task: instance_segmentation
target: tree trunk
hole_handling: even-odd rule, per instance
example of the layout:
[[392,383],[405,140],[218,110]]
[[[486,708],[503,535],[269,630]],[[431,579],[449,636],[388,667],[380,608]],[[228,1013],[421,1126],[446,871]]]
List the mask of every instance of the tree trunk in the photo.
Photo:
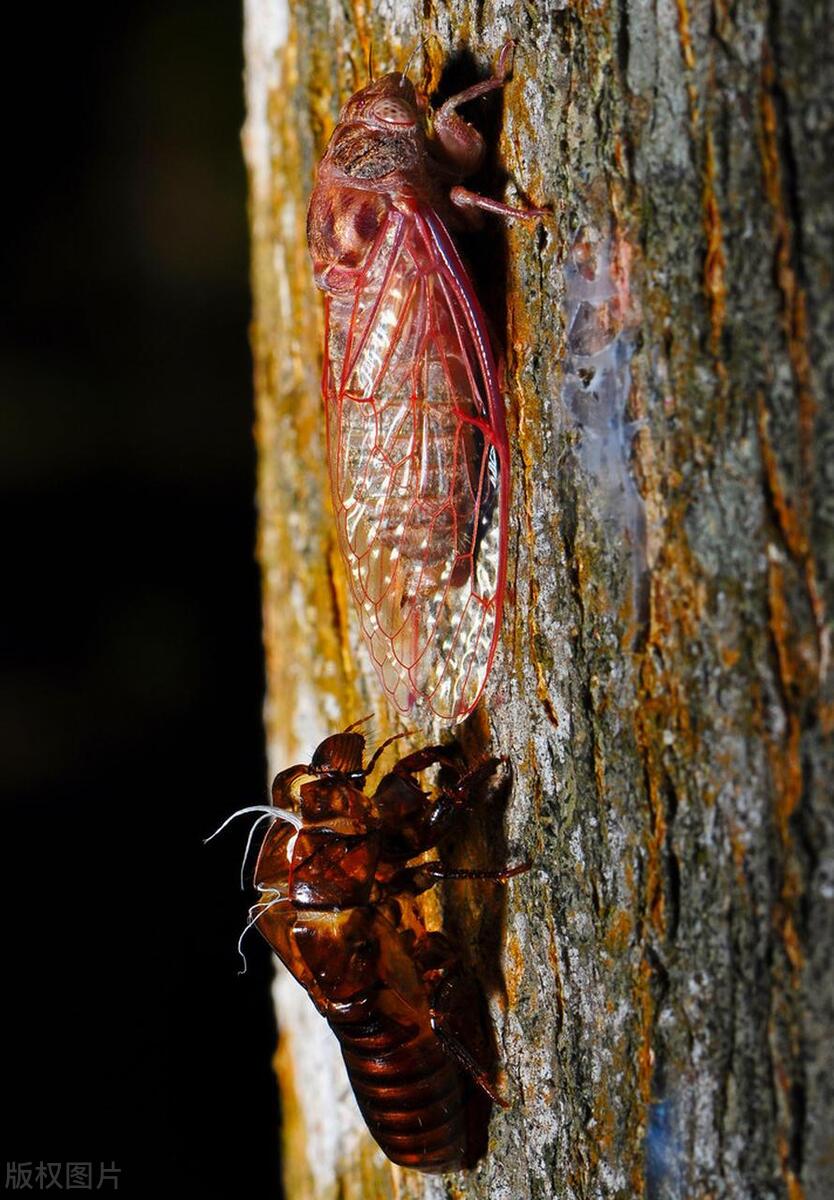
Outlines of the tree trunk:
[[[365,82],[370,49],[377,72],[401,68],[416,46],[411,75],[445,95],[488,73],[506,36],[516,39],[514,74],[503,95],[465,110],[498,148],[479,190],[553,207],[542,228],[494,224],[464,246],[504,356],[513,485],[508,596],[501,648],[481,710],[458,733],[467,756],[507,755],[515,772],[507,810],[485,804],[453,848],[457,863],[532,860],[533,868],[499,895],[473,883],[442,890],[445,915],[488,994],[512,1108],[493,1112],[487,1154],[474,1170],[440,1181],[391,1167],[363,1130],[333,1038],[301,990],[281,971],[276,983],[287,1190],[290,1199],[375,1196],[821,1198],[834,1196],[834,1068],[831,972],[834,884],[829,646],[834,478],[834,423],[826,395],[834,382],[832,5],[791,0],[545,0],[333,3],[246,0],[248,118],[244,138],[251,183],[257,426],[270,757],[274,770],[305,758],[323,736],[372,711],[376,738],[397,728],[376,685],[348,598],[329,508],[320,392],[322,309],[305,251],[305,213],[315,169],[344,99]],[[415,728],[414,745],[441,736],[443,729]]]

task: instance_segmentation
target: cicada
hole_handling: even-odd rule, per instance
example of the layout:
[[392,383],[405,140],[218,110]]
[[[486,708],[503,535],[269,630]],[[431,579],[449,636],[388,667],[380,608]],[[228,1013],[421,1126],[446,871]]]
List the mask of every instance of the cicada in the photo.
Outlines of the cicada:
[[506,580],[510,462],[504,408],[490,334],[472,283],[449,232],[472,224],[480,209],[510,217],[539,218],[542,210],[513,208],[467,190],[458,182],[479,168],[486,148],[482,136],[457,113],[459,106],[504,85],[513,47],[504,45],[495,75],[448,99],[432,116],[427,100],[402,72],[384,75],[353,95],[344,106],[320,165],[309,206],[307,231],[316,284],[325,294],[324,398],[330,479],[340,549],[365,640],[384,691],[401,714],[424,704],[439,718],[455,723],[471,712],[480,698],[496,652]]
[[[471,1083],[488,1099],[506,1107],[483,1058],[487,1041],[479,1024],[479,994],[474,981],[465,975],[457,950],[445,933],[426,929],[413,901],[443,878],[505,882],[530,868],[528,862],[493,870],[454,869],[426,856],[485,792],[500,763],[493,758],[467,770],[453,746],[428,746],[399,759],[371,794],[365,784],[389,738],[363,766],[365,738],[351,726],[319,744],[310,762],[281,771],[272,783],[272,805],[256,805],[231,814],[256,813],[269,823],[253,876],[261,899],[250,911],[249,928],[255,925],[308,994],[339,1040],[353,1090],[370,1132],[392,1161],[428,1173],[451,1171],[472,1163],[479,1150],[470,1117]],[[442,771],[433,795],[422,791],[416,776],[437,764]]]

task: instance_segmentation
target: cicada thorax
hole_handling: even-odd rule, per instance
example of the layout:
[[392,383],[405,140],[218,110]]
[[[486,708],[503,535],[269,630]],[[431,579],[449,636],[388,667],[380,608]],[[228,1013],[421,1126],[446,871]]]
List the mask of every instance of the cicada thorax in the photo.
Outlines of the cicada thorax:
[[366,905],[370,902],[379,852],[379,836],[375,833],[334,831],[331,823],[323,822],[318,826],[305,827],[298,834],[293,851],[289,877],[289,896],[297,907],[338,908]]
[[[280,802],[289,802],[299,818],[299,829],[280,820],[273,824],[263,842],[255,870],[255,885],[263,892],[283,896],[296,908],[341,909],[370,903],[380,848],[378,821],[368,799],[348,772],[355,772],[363,785],[362,758],[364,740],[360,734],[345,732],[324,740],[309,766],[292,768],[279,774],[273,784],[273,797]],[[333,770],[321,775],[317,761]]]

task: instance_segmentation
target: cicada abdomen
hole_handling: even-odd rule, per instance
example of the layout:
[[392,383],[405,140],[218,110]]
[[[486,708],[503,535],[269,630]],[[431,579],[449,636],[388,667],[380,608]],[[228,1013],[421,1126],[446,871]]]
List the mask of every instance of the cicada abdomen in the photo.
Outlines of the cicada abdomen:
[[340,547],[365,639],[385,692],[402,714],[423,703],[440,719],[458,721],[471,712],[480,697],[496,651],[505,589],[509,492],[509,457],[503,402],[485,318],[446,225],[477,206],[515,216],[540,216],[537,210],[513,210],[449,184],[476,169],[483,154],[482,138],[455,112],[457,105],[502,85],[509,46],[503,51],[498,75],[452,98],[435,114],[431,138],[424,129],[424,104],[405,75],[388,74],[355,94],[345,106],[321,164],[308,215],[308,238],[318,286],[326,293],[326,338],[323,383],[332,494]]

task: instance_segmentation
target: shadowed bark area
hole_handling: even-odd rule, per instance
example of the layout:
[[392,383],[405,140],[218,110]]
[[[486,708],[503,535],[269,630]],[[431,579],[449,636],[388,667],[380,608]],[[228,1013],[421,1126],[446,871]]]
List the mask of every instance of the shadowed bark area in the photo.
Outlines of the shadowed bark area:
[[[813,1198],[834,1195],[834,1070],[831,962],[834,892],[829,624],[834,506],[834,304],[831,297],[834,94],[830,5],[784,0],[605,0],[567,3],[283,4],[282,0],[247,0],[247,161],[250,169],[261,540],[269,688],[267,722],[274,770],[304,760],[320,738],[371,711],[379,739],[398,729],[377,689],[349,603],[329,509],[320,390],[322,312],[306,253],[303,223],[315,168],[344,99],[365,82],[370,49],[377,71],[400,68],[416,45],[411,77],[442,97],[487,75],[507,35],[517,40],[514,74],[504,92],[465,111],[496,149],[475,187],[494,196],[552,206],[554,218],[539,229],[491,224],[462,244],[503,351],[513,472],[508,595],[502,646],[481,708],[459,733],[468,756],[508,755],[515,777],[507,804],[486,802],[445,854],[460,866],[532,859],[534,868],[498,896],[471,882],[443,890],[445,918],[486,990],[513,1107],[492,1113],[487,1154],[474,1171],[434,1181],[389,1166],[362,1129],[333,1040],[304,994],[282,974],[276,984],[287,1191],[291,1197],[700,1197]],[[443,728],[415,728],[413,745],[437,739]]]

